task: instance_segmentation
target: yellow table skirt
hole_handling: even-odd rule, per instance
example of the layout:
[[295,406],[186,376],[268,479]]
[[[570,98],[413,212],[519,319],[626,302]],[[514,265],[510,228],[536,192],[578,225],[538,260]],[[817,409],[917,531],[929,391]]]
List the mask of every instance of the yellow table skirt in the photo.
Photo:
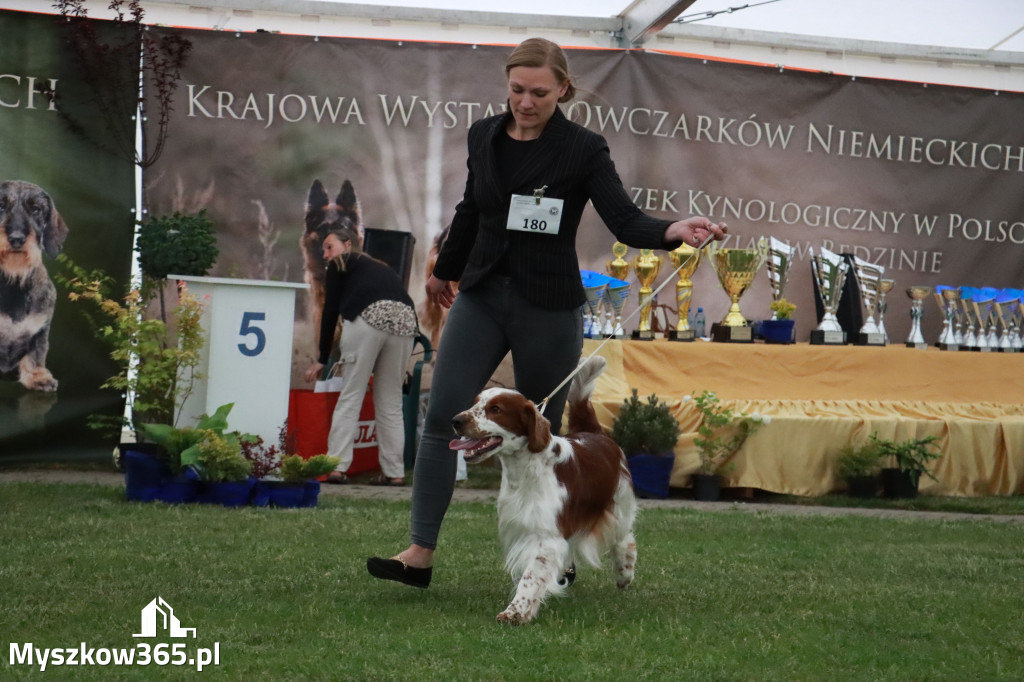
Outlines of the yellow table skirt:
[[[594,402],[601,425],[608,429],[634,386],[643,397],[654,393],[671,405],[684,433],[677,444],[671,485],[684,488],[700,462],[693,440],[701,417],[692,402],[684,402],[684,396],[711,389],[727,404],[746,413],[770,416],[770,421],[731,458],[724,473],[727,486],[751,487],[779,493],[814,496],[843,488],[834,470],[841,446],[865,442],[873,432],[882,438],[900,440],[935,435],[942,456],[930,469],[937,480],[922,476],[920,489],[923,494],[968,496],[1024,493],[1024,354],[924,351],[895,346],[880,348],[750,344],[674,343],[662,341],[610,341],[598,351],[609,363],[595,389]],[[587,340],[583,355],[589,355],[601,342]]]

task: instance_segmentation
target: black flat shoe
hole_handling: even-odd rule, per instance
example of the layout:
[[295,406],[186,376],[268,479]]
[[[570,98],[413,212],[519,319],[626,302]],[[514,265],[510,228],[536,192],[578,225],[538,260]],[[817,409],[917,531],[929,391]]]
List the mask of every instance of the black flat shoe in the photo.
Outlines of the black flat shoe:
[[372,557],[367,560],[367,570],[373,576],[380,579],[395,581],[418,588],[427,588],[430,584],[432,573],[432,567],[420,568],[409,566],[403,561],[399,559],[386,559],[378,557]]

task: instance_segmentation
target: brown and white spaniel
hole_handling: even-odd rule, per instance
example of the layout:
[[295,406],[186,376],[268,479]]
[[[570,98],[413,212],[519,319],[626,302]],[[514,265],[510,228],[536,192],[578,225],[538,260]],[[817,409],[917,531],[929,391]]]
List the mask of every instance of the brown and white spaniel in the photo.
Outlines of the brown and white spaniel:
[[625,457],[616,443],[602,431],[590,402],[594,381],[606,366],[603,357],[588,358],[570,386],[568,436],[553,436],[548,422],[533,403],[514,390],[494,388],[483,391],[473,407],[452,419],[458,437],[449,446],[462,452],[467,463],[481,462],[494,455],[502,462],[502,479],[497,503],[500,537],[504,547],[506,567],[517,584],[514,599],[496,619],[515,624],[526,623],[535,617],[547,594],[561,594],[568,583],[558,579],[579,560],[600,568],[602,554],[611,552],[618,589],[625,590],[633,579],[637,552],[633,529],[637,506]]

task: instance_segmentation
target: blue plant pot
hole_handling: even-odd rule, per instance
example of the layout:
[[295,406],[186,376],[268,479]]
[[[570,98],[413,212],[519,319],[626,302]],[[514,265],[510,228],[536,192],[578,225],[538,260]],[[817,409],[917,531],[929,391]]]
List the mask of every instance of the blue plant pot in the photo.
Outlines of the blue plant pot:
[[166,503],[173,504],[190,503],[196,501],[198,494],[198,489],[197,482],[190,478],[183,476],[166,478],[162,481],[157,499]]
[[305,494],[305,487],[304,483],[295,483],[281,482],[273,485],[270,489],[269,499],[272,506],[282,508],[296,508],[302,506],[302,502]]
[[766,343],[773,344],[792,344],[794,341],[794,330],[795,320],[789,319],[785,320],[766,320],[761,323],[761,331]]
[[241,507],[249,504],[255,482],[253,478],[244,481],[204,482],[197,498],[200,503],[217,504],[227,507]]
[[665,454],[638,454],[627,458],[627,464],[631,474],[635,493],[638,497],[663,499],[669,496],[669,483],[676,456],[672,453]]
[[320,492],[321,486],[320,482],[314,479],[305,482],[304,487],[304,492],[302,501],[300,505],[302,507],[316,507],[318,503],[318,497]]
[[170,471],[165,460],[158,457],[153,452],[148,452],[128,446],[122,446],[121,465],[125,474],[125,496],[127,500],[146,502],[158,499],[160,495],[163,481],[170,477]]

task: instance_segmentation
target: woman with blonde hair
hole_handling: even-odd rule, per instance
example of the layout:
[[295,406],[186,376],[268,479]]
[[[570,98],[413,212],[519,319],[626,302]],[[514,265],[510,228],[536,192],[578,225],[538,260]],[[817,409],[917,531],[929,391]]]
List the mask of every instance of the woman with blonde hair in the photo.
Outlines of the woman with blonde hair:
[[[439,530],[453,493],[457,456],[449,447],[452,416],[470,407],[507,352],[512,354],[516,389],[538,405],[578,365],[583,341],[582,308],[586,300],[574,243],[583,210],[589,201],[617,240],[634,247],[673,250],[684,242],[696,246],[710,235],[722,240],[726,229],[701,216],[675,221],[646,216],[631,200],[617,174],[605,138],[566,119],[557,104],[568,102],[575,93],[564,52],[555,42],[532,37],[515,48],[505,63],[508,111],[473,123],[468,134],[468,176],[464,194],[426,286],[427,296],[450,311],[439,345],[424,430],[415,462],[410,546],[391,559],[371,557],[366,566],[373,576],[422,588],[429,586]],[[557,434],[568,390],[568,384],[548,401],[544,414]]]

